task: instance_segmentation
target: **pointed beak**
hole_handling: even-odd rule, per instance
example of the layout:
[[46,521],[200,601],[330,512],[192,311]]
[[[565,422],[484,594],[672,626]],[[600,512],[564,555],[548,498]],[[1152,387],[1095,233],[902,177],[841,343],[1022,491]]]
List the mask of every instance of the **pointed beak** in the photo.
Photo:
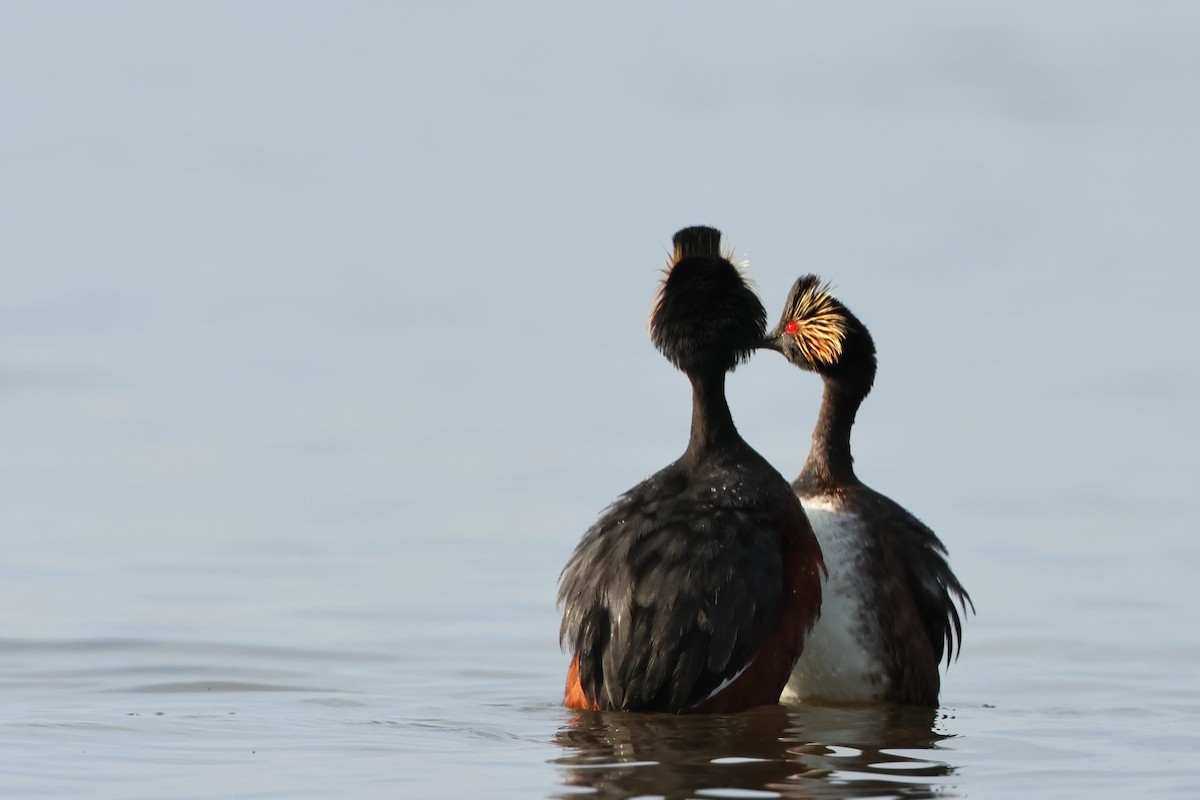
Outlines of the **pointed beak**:
[[778,342],[778,338],[774,336],[771,336],[760,341],[756,346],[757,349],[770,349],[782,353],[781,349]]

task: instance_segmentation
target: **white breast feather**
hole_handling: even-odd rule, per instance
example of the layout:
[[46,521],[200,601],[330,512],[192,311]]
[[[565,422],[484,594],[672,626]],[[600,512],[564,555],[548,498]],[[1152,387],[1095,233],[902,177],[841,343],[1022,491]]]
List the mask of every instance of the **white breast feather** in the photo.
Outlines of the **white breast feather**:
[[879,650],[880,637],[876,612],[872,607],[863,562],[866,541],[861,521],[857,516],[838,511],[826,501],[818,498],[802,502],[820,545],[828,572],[823,584],[820,617],[806,639],[803,652],[781,697],[783,702],[800,702],[817,699],[835,702],[865,702],[881,700],[887,689],[886,674]]

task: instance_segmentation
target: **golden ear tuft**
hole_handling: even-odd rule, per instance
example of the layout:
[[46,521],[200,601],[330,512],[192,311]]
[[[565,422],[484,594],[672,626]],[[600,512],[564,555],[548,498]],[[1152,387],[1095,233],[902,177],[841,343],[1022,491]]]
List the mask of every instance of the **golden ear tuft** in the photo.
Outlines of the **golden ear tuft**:
[[792,290],[784,318],[785,322],[794,321],[797,328],[793,335],[802,356],[812,364],[833,365],[840,358],[847,329],[847,322],[842,305],[830,294],[829,285],[812,274],[798,280]]

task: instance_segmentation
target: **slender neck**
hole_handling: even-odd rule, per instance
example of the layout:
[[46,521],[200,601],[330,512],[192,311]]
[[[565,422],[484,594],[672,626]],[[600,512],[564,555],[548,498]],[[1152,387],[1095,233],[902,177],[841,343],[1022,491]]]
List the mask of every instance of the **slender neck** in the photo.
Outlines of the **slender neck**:
[[850,442],[851,431],[860,405],[865,397],[865,393],[853,389],[840,380],[824,375],[824,391],[819,414],[812,436],[812,447],[797,481],[805,483],[814,483],[826,488],[859,483],[854,473]]
[[688,448],[684,456],[685,460],[696,461],[714,449],[740,441],[740,437],[734,424],[724,391],[725,383],[725,372],[721,371],[688,373],[693,389],[693,405],[690,438]]

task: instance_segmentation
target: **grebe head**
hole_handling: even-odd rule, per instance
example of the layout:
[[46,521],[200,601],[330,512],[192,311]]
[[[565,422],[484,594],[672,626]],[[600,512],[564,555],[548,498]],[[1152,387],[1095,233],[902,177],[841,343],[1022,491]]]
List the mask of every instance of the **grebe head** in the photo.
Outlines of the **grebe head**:
[[766,313],[761,303],[729,256],[720,252],[720,231],[698,225],[680,230],[673,238],[674,250],[650,318],[650,333],[655,346],[678,368],[687,373],[710,371],[727,372],[749,358],[762,341],[766,323]]
[[790,292],[780,321],[761,343],[760,347],[774,349],[798,367],[851,384],[865,396],[873,384],[876,368],[876,354],[874,342],[867,329],[847,308],[830,293],[829,286],[814,275],[806,275],[796,281]]

